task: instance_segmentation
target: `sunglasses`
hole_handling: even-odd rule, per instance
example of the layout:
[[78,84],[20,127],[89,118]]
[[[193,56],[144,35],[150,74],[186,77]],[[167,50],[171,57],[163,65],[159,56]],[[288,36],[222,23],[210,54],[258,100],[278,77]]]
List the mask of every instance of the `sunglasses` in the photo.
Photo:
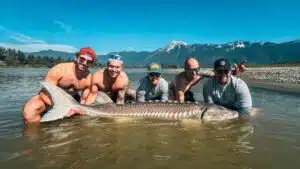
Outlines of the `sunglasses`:
[[161,73],[149,73],[150,78],[151,77],[155,77],[153,76],[157,77],[160,77],[161,75]]
[[84,63],[86,60],[86,65],[89,66],[91,66],[93,62],[93,60],[88,60],[84,58],[80,57],[78,57],[79,61],[80,64]]
[[226,74],[230,73],[229,72],[229,70],[219,70],[218,69],[217,74],[221,74],[223,72]]
[[200,70],[199,66],[198,68],[186,68],[185,70],[188,72],[199,72]]

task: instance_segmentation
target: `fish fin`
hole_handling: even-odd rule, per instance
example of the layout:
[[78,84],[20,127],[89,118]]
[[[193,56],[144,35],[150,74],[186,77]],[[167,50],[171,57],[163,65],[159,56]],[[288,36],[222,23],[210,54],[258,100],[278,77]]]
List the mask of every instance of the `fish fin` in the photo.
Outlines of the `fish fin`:
[[96,105],[99,104],[114,103],[110,97],[105,93],[101,91],[98,91],[98,94],[96,99],[94,103],[92,104]]
[[58,111],[63,109],[61,109],[56,107],[54,107],[48,111],[44,114],[40,120],[40,122],[46,122],[53,121],[57,120],[62,119],[66,116],[69,109],[65,109],[65,111],[60,111],[62,112]]
[[41,82],[42,87],[45,89],[50,96],[53,104],[51,109],[44,114],[41,118],[40,122],[52,121],[56,120],[61,119],[66,116],[69,111],[71,108],[76,106],[80,104],[69,94],[59,87],[51,83],[47,82]]

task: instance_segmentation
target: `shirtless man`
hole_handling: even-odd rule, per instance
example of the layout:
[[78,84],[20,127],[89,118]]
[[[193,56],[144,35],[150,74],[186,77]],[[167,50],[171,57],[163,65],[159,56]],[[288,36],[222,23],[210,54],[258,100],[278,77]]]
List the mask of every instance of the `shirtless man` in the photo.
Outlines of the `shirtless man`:
[[188,101],[192,101],[194,102],[195,100],[193,96],[193,93],[190,91],[191,87],[195,85],[202,79],[199,72],[200,68],[200,66],[198,62],[195,58],[190,57],[185,60],[185,64],[184,69],[186,70],[182,72],[175,76],[174,80],[171,82],[170,87],[170,91],[173,93],[169,94],[174,98],[169,98],[172,99],[176,100],[180,102]]
[[[91,104],[95,102],[98,92],[99,91],[101,91],[105,93],[117,104],[124,104],[125,102],[125,97],[129,95],[131,95],[131,93],[135,93],[128,89],[129,81],[127,74],[123,71],[123,61],[121,56],[116,54],[110,56],[107,63],[107,67],[103,70],[99,70],[93,74],[91,91],[87,99],[86,105],[87,104]],[[135,100],[135,96],[133,96],[134,98]]]
[[[45,81],[50,82],[58,86],[63,89],[71,95],[80,103],[85,104],[87,97],[89,93],[92,80],[92,76],[88,69],[91,67],[96,55],[93,49],[89,47],[84,47],[76,54],[76,58],[73,62],[65,63],[61,63],[55,66],[49,70],[45,78]],[[25,123],[32,123],[39,122],[41,118],[43,112],[44,112],[51,108],[52,103],[51,99],[47,94],[43,88],[39,94],[33,97],[24,105],[23,110],[23,118]],[[72,109],[68,112],[68,116],[75,114],[83,114],[82,110]],[[83,91],[80,97],[78,92]]]

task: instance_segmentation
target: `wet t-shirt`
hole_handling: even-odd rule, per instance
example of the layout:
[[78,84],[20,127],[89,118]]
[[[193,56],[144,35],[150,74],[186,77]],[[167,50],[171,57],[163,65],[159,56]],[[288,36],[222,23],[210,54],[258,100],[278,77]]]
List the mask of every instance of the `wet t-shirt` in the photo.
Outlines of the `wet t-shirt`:
[[146,101],[147,100],[168,100],[168,83],[164,78],[160,77],[159,83],[155,86],[152,85],[148,77],[149,76],[146,76],[140,80],[140,82],[139,86],[137,90],[137,101],[142,102]]
[[240,115],[249,115],[250,111],[249,107],[250,108],[252,108],[252,100],[250,92],[248,87],[244,81],[242,79],[231,76],[231,81],[225,85],[222,85],[217,82],[215,78],[211,78],[207,80],[204,84],[203,89],[203,97],[205,102],[208,103],[213,103],[228,108],[238,111]]

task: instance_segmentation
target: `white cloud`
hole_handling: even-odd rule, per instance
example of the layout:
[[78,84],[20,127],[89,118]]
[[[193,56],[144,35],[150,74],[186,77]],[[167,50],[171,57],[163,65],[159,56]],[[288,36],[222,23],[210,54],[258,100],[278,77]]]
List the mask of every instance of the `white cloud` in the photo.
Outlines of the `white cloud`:
[[58,20],[54,20],[54,22],[53,20],[54,24],[61,26],[59,27],[65,30],[66,32],[70,32],[72,30],[71,26],[68,25],[63,22]]
[[74,47],[69,45],[57,44],[46,44],[48,43],[40,44],[21,44],[5,43],[1,43],[0,41],[0,46],[7,48],[12,48],[23,51],[24,52],[37,52],[43,50],[52,50],[66,52],[70,52],[72,53],[78,51],[76,50],[79,50]]
[[136,50],[132,47],[128,47],[127,50],[132,51]]
[[33,39],[33,38],[20,33],[15,33],[15,34],[11,36],[11,38],[20,43],[28,44],[29,43],[39,43],[43,44],[47,43],[41,40]]
[[69,45],[59,44],[52,44],[48,43],[45,41],[33,38],[22,33],[16,32],[8,29],[1,25],[0,26],[0,31],[4,31],[9,37],[15,41],[16,42],[0,42],[0,46],[7,48],[12,48],[23,51],[24,52],[37,52],[43,50],[51,50],[67,52],[75,52],[78,50],[74,47]]

